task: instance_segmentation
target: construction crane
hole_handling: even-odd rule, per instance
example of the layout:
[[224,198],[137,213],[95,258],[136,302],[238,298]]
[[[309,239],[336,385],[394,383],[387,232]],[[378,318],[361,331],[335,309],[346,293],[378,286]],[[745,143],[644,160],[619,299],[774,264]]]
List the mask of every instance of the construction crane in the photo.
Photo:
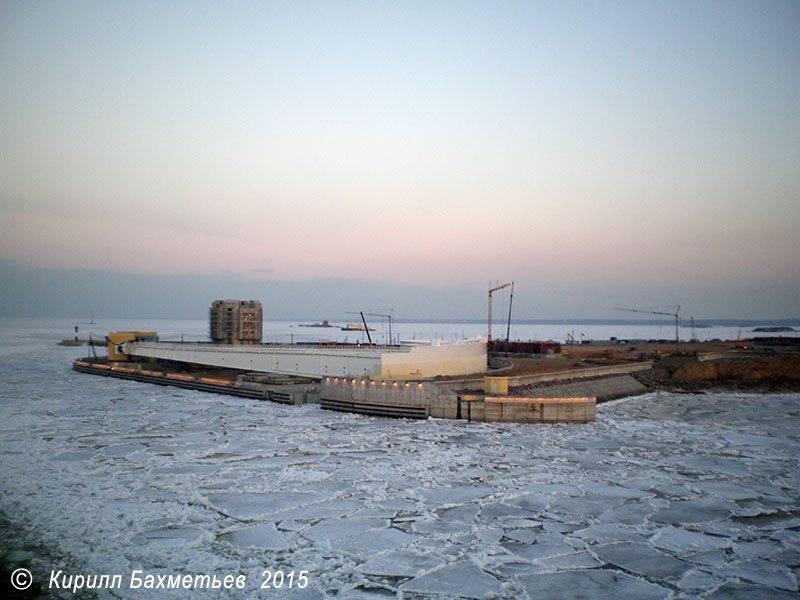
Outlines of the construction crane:
[[514,287],[514,281],[511,282],[511,287],[509,305],[508,321],[507,328],[507,334],[505,346],[505,353],[506,357],[508,356],[509,346],[510,332],[511,314],[513,301]]
[[372,342],[371,337],[369,331],[370,331],[365,319],[363,311],[355,312],[349,311],[345,311],[349,314],[360,314],[368,340],[370,349],[372,346]]
[[493,292],[503,289],[512,285],[512,282],[492,288],[490,287],[488,294],[488,326],[487,345],[491,343],[492,337],[492,296]]
[[676,352],[679,352],[679,317],[680,305],[677,305],[674,312],[646,310],[623,308],[615,308],[615,310],[625,311],[630,312],[652,314],[670,316],[675,317],[675,334]]
[[376,309],[379,310],[385,310],[387,314],[380,313],[374,312],[363,313],[368,316],[373,316],[385,318],[388,318],[389,345],[392,345],[392,317],[391,312],[394,310],[390,308],[388,309]]

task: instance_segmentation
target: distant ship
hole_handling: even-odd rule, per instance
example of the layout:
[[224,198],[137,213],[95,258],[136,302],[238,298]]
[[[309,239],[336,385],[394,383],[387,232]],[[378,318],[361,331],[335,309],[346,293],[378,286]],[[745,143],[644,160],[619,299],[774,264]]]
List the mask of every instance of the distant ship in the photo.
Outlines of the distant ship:
[[[340,327],[342,331],[365,331],[367,330],[363,324],[349,324],[344,327]],[[369,331],[376,331],[372,328],[369,328]]]
[[298,326],[303,327],[326,328],[334,327],[326,320],[323,320],[323,322],[321,323],[305,324],[301,324]]

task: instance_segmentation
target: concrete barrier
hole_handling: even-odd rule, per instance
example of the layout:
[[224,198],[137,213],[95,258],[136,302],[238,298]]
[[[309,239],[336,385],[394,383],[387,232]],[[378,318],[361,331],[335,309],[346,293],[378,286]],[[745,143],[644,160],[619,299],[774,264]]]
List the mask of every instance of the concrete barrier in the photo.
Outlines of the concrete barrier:
[[[508,384],[510,388],[531,384],[553,381],[561,381],[585,379],[614,375],[623,375],[652,369],[653,361],[646,361],[633,363],[547,372],[513,376],[508,376]],[[504,376],[503,370],[485,374],[478,378],[474,377],[436,382],[440,387],[455,390],[462,389],[483,390],[485,385],[484,380],[486,376]]]
[[432,382],[378,382],[355,378],[326,378],[321,385],[321,402],[324,407],[336,410],[347,410],[350,405],[359,413],[390,416],[409,416],[409,410],[413,410],[416,419],[419,410],[425,411],[426,415],[434,418],[461,419],[471,421],[532,423],[583,423],[595,420],[595,398],[586,396],[575,398],[539,398],[503,396],[459,395]]
[[488,422],[554,423],[582,423],[594,421],[596,401],[594,397],[542,398],[516,397],[491,397],[487,396],[484,400],[484,420]]
[[562,381],[556,382],[542,382],[525,386],[526,395],[542,397],[571,397],[592,396],[596,398],[597,402],[602,402],[623,397],[639,395],[648,392],[647,388],[629,375],[619,375],[595,379]]

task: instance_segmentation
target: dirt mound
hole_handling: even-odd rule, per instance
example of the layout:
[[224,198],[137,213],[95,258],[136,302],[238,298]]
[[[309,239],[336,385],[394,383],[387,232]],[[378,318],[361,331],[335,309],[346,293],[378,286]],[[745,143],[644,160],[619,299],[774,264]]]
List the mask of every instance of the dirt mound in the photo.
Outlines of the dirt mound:
[[672,378],[678,381],[687,383],[705,381],[753,381],[800,380],[800,357],[756,357],[725,359],[701,362],[697,361],[687,362],[675,371]]

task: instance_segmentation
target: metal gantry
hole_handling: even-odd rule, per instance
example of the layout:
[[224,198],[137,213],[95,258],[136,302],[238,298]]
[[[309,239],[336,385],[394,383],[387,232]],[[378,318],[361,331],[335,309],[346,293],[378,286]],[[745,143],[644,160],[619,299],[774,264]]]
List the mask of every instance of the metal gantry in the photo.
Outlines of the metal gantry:
[[655,310],[620,308],[614,308],[617,310],[630,312],[652,314],[670,316],[674,317],[675,321],[675,334],[676,352],[679,352],[679,313],[681,306],[678,305],[674,307],[674,312],[660,311]]

